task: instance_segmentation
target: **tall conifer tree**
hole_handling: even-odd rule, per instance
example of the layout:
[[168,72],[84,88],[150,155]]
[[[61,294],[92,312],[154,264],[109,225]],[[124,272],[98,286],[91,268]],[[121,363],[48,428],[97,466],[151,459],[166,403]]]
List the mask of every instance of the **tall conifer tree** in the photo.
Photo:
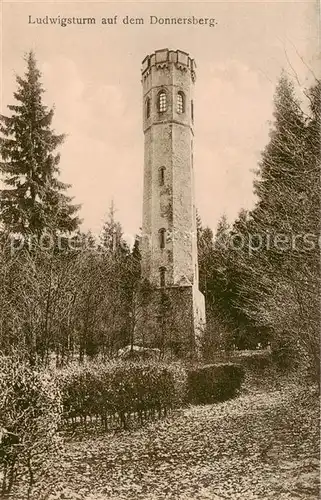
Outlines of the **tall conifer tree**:
[[64,193],[69,186],[59,180],[59,168],[60,154],[55,152],[56,148],[63,143],[64,135],[56,135],[51,126],[53,115],[53,109],[49,110],[42,102],[42,97],[44,90],[41,83],[41,74],[37,68],[35,55],[31,52],[26,56],[27,70],[24,78],[17,76],[18,89],[14,94],[17,104],[8,106],[12,116],[0,116],[0,131],[2,135],[0,142],[0,152],[2,160],[0,164],[0,170],[5,186],[0,192],[0,219],[4,224],[7,231],[24,235],[30,234],[40,236],[45,232],[69,232],[75,230],[80,222],[77,213],[79,206],[71,204],[72,199]]
[[255,192],[258,197],[257,205],[251,214],[259,229],[265,232],[269,230],[288,233],[299,228],[294,226],[298,219],[294,211],[296,207],[292,204],[305,188],[301,181],[304,170],[304,156],[305,117],[300,104],[296,98],[293,84],[286,75],[282,74],[276,90],[274,101],[274,121],[273,128],[270,133],[270,140],[263,153],[258,172],[258,177],[255,183]]
[[124,256],[129,254],[129,249],[127,244],[123,237],[123,233],[121,224],[115,219],[115,215],[116,209],[113,200],[112,201],[109,210],[108,217],[103,226],[102,231],[100,235],[100,239],[101,245],[103,249],[106,253],[113,254],[119,256],[121,255]]

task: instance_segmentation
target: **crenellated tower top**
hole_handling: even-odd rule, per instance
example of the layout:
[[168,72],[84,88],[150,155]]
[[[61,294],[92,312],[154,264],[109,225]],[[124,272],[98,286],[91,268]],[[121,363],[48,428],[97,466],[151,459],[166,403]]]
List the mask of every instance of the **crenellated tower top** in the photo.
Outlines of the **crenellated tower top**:
[[163,49],[157,50],[151,54],[146,56],[142,62],[142,77],[144,81],[150,73],[152,66],[156,67],[156,69],[169,68],[170,64],[174,64],[178,70],[179,69],[184,72],[189,72],[191,76],[192,81],[194,82],[196,78],[196,65],[195,60],[190,57],[188,53],[180,50],[175,50]]

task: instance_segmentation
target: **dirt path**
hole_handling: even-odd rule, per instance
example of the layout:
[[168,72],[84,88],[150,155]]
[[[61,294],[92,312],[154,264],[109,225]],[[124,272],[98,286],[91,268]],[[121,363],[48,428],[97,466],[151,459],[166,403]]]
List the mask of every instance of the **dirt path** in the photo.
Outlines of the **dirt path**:
[[287,499],[318,500],[319,459],[318,401],[315,394],[291,388],[287,390],[243,395],[232,401],[214,405],[186,409],[166,420],[153,423],[142,429],[118,434],[86,437],[67,443],[63,460],[56,464],[52,487],[53,495],[46,494],[43,498],[53,500],[58,498],[96,500],[115,499],[119,500],[218,499],[242,500],[267,499],[283,500]]

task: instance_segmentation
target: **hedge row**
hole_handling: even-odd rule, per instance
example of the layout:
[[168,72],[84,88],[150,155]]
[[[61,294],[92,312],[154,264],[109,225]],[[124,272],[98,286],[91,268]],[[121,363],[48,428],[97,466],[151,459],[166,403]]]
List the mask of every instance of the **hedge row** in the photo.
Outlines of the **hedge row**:
[[231,363],[220,364],[216,364],[200,366],[194,368],[188,371],[187,392],[188,390],[187,397],[188,401],[193,404],[208,404],[226,400],[235,396],[239,390],[244,379],[245,372],[243,367],[239,365]]
[[171,364],[127,362],[112,362],[107,364],[90,364],[82,366],[71,366],[55,374],[62,396],[64,419],[72,424],[81,423],[86,425],[89,420],[97,424],[103,425],[105,429],[112,427],[127,428],[130,422],[137,420],[141,424],[148,419],[158,418],[166,414],[173,408],[188,404],[199,404],[212,403],[228,399],[235,396],[240,387],[244,377],[244,369],[232,363],[189,367],[184,367],[179,364]]
[[186,376],[180,365],[166,365],[154,363],[109,363],[97,365],[73,366],[58,372],[56,376],[62,395],[64,414],[64,418],[72,423],[80,422],[86,425],[88,419],[102,424],[106,428],[113,426],[126,428],[133,418],[138,419],[140,423],[149,418],[155,418],[164,415],[174,407],[180,405],[184,397]]

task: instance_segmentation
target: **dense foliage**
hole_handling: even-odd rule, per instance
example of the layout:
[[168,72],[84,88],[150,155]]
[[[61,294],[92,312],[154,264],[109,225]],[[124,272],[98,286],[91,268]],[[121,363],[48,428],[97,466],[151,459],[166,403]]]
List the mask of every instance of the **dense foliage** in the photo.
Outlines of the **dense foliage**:
[[309,107],[308,112],[296,98],[293,83],[283,74],[276,90],[274,121],[270,135],[270,140],[263,153],[258,167],[255,188],[257,199],[256,206],[249,212],[241,211],[237,220],[230,227],[223,216],[215,237],[211,237],[210,230],[199,225],[199,246],[202,286],[206,297],[208,329],[204,344],[206,354],[213,350],[237,347],[243,349],[270,344],[279,363],[285,366],[304,364],[308,372],[315,380],[319,380],[320,366],[319,338],[320,318],[319,296],[320,290],[320,264],[319,260],[320,210],[320,119],[321,83],[317,82],[306,94]]

